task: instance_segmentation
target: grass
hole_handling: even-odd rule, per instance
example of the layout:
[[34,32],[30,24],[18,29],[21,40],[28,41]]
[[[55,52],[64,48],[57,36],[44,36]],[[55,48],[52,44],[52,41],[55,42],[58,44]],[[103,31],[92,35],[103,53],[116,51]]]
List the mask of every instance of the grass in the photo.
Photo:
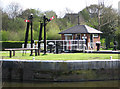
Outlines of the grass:
[[[106,50],[113,50],[113,48],[109,48]],[[101,48],[99,49],[101,50],[105,50],[107,49]]]
[[32,56],[30,56],[30,53],[27,53],[23,55],[22,54],[20,51],[16,51],[16,53],[14,57],[10,58],[9,57],[9,52],[2,51],[4,52],[0,52],[0,56],[2,56],[2,58],[7,59],[23,59],[32,60],[33,58],[34,57],[35,57],[36,60],[93,60],[100,59],[98,60],[105,59],[110,59],[110,57],[111,55],[113,59],[118,59],[118,54],[96,54],[94,53],[95,54],[89,53],[67,53],[57,54],[53,54],[47,53],[45,56],[42,52],[40,56],[34,56],[34,55]]

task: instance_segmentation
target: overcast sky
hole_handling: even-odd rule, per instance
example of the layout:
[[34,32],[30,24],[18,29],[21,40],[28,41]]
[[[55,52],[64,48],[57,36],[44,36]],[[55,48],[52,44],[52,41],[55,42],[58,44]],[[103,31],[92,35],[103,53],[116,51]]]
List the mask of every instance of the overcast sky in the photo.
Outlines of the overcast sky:
[[98,2],[103,1],[104,1],[106,6],[110,5],[114,6],[112,7],[118,9],[118,3],[120,0],[0,0],[0,5],[5,8],[6,7],[12,2],[15,2],[20,4],[23,8],[23,9],[30,8],[38,9],[38,8],[42,11],[52,10],[56,12],[58,14],[56,15],[61,15],[61,16],[65,13],[65,9],[67,8],[71,10],[72,12],[76,13],[80,11],[85,8],[85,7],[90,5],[93,4],[98,4]]

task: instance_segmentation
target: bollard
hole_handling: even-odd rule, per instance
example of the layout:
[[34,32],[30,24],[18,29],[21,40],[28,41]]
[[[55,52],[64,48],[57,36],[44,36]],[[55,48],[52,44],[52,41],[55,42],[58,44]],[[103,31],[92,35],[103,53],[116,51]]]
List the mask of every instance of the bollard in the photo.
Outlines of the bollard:
[[35,60],[35,57],[33,57],[33,60]]
[[112,60],[112,56],[110,56],[110,60]]

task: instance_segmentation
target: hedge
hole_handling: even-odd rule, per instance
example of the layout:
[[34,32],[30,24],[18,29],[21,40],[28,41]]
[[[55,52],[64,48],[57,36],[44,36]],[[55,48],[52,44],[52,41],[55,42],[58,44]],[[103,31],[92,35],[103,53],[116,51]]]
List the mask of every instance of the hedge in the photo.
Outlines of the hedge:
[[2,41],[4,42],[0,42],[0,46],[2,43],[2,50],[4,50],[6,48],[22,48],[22,44],[24,44],[24,41],[18,42],[20,41],[14,41],[6,42]]

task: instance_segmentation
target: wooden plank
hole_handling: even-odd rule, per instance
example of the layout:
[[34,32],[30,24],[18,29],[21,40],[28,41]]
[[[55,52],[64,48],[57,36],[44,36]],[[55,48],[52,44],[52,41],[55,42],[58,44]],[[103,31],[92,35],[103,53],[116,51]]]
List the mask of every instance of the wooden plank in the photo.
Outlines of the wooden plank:
[[19,50],[17,51],[22,50],[24,50],[22,51],[27,50],[35,50],[35,56],[37,56],[37,52],[38,48],[14,48],[12,49],[5,49],[6,51],[10,51],[10,59],[12,56],[12,50],[13,52],[13,56],[15,56],[15,51]]

